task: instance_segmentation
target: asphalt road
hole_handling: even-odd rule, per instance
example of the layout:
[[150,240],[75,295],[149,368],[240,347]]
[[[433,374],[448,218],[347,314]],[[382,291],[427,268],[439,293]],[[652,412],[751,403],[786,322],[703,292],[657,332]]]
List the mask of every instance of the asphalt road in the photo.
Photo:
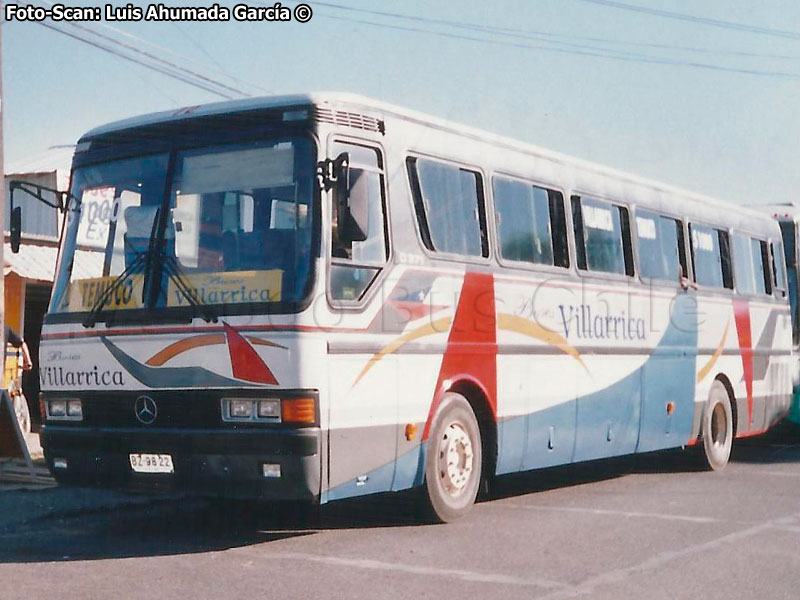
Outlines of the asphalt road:
[[[316,598],[534,598],[667,599],[800,598],[800,429],[784,429],[767,438],[753,439],[735,446],[733,462],[719,474],[698,471],[690,456],[676,452],[621,459],[502,478],[493,488],[492,498],[478,504],[466,519],[451,525],[419,525],[406,495],[393,495],[336,503],[324,508],[319,526],[303,526],[289,515],[241,503],[213,503],[185,498],[153,501],[118,497],[85,510],[65,512],[72,490],[10,493],[0,503],[0,598]],[[31,513],[12,508],[15,504],[39,507]]]

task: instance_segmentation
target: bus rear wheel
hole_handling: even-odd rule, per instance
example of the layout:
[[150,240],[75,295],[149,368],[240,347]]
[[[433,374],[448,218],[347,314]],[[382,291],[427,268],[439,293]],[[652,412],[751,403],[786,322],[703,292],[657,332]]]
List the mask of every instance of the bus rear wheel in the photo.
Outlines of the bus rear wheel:
[[703,452],[701,457],[704,465],[708,470],[720,470],[726,466],[730,457],[733,439],[733,419],[730,398],[724,385],[718,380],[713,383],[710,391],[703,416],[702,429]]
[[475,502],[481,478],[482,452],[480,429],[472,407],[462,395],[455,393],[448,393],[443,396],[433,420],[428,441],[425,476],[424,507],[429,516],[440,522],[452,522],[467,514]]

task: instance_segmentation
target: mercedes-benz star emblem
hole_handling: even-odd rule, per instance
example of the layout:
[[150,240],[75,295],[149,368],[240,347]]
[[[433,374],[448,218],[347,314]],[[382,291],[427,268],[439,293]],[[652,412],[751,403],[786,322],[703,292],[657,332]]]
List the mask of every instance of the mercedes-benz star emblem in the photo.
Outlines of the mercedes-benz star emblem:
[[137,418],[142,424],[149,425],[155,421],[157,416],[157,406],[154,400],[148,396],[141,396],[136,399],[134,410]]

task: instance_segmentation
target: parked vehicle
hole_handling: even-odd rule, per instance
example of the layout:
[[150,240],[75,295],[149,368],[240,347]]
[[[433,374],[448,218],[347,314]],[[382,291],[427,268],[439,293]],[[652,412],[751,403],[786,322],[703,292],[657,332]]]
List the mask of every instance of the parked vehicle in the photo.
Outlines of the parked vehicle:
[[[45,423],[40,434],[48,465],[60,482],[195,490],[200,493],[323,502],[365,494],[421,487],[431,514],[445,522],[467,513],[483,480],[495,475],[619,455],[696,445],[709,469],[724,468],[734,439],[764,432],[788,411],[792,392],[791,321],[780,229],[771,216],[389,105],[349,95],[309,94],[217,104],[140,117],[92,130],[76,145],[71,190],[56,204],[66,216],[58,270],[42,337],[40,366]],[[44,190],[12,182],[12,238],[24,193],[44,199]]]

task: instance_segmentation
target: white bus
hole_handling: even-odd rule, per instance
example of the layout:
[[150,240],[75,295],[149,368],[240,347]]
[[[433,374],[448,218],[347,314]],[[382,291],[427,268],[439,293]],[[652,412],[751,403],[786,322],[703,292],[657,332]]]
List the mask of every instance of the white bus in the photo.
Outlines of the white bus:
[[[66,215],[58,269],[41,343],[42,441],[48,465],[60,482],[153,488],[186,488],[206,493],[316,502],[419,487],[433,517],[447,522],[469,511],[482,482],[495,475],[696,444],[709,468],[720,469],[728,462],[733,438],[761,434],[787,412],[791,397],[791,326],[779,226],[766,215],[355,95],[311,94],[221,103],[140,117],[95,129],[78,141],[70,191],[59,204]],[[22,193],[44,197],[46,190],[14,185],[12,223],[18,223]]]

